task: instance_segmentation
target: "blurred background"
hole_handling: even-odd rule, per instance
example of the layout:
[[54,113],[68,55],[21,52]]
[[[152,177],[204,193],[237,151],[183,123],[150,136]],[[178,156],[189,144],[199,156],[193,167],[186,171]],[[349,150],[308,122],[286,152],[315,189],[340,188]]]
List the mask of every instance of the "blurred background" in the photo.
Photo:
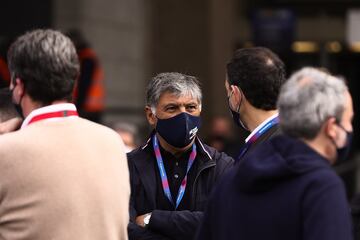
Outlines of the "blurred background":
[[[66,32],[71,29],[77,29],[95,52],[104,74],[104,103],[101,123],[123,130],[129,129],[137,135],[131,148],[144,141],[149,132],[143,111],[145,99],[145,87],[150,78],[157,73],[167,71],[176,71],[196,76],[201,80],[204,97],[202,119],[203,125],[201,134],[207,142],[236,157],[239,144],[247,133],[235,129],[230,119],[224,87],[225,73],[225,65],[236,48],[254,46],[266,46],[277,52],[287,65],[288,75],[303,66],[309,65],[327,68],[331,73],[342,76],[347,80],[354,99],[355,113],[359,113],[360,50],[360,0],[191,0],[34,0],[30,1],[2,0],[0,10],[0,68],[1,86],[7,86],[9,78],[6,68],[6,52],[10,42],[18,35],[35,28],[53,28]],[[345,181],[350,198],[355,192],[360,192],[360,186],[357,179],[359,140],[359,114],[355,114],[354,123],[355,135],[351,160],[335,167]]]

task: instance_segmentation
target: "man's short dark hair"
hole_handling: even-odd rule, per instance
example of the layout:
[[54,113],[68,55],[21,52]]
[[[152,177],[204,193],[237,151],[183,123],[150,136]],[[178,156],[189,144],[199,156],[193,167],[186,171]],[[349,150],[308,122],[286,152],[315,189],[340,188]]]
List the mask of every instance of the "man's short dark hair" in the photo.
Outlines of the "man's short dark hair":
[[285,67],[284,64],[275,53],[264,47],[256,47],[254,48],[246,48],[237,50],[231,60],[227,65],[227,72],[229,84],[238,86],[242,91],[248,101],[256,108],[264,110],[272,110],[276,109],[276,102],[282,85],[286,79]]
[[20,78],[24,84],[25,90],[33,100],[43,104],[48,105],[57,100],[71,100],[73,90],[75,81],[79,74],[79,60],[74,46],[70,39],[58,31],[50,30],[34,30],[19,37],[10,47],[8,53],[8,60],[10,72],[12,77],[12,82],[16,78]]
[[9,92],[9,88],[1,88],[0,91],[0,123],[19,116],[12,102],[12,94],[10,90]]

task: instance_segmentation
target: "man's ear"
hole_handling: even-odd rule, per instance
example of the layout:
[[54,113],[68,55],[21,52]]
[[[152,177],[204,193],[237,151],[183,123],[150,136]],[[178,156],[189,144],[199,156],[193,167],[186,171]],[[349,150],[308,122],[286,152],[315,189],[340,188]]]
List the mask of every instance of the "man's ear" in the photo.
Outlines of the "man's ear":
[[330,138],[335,139],[337,136],[337,125],[336,121],[337,122],[335,118],[333,117],[329,118],[325,123],[324,128],[325,134],[327,134]]
[[17,77],[15,80],[15,85],[14,83],[13,88],[17,87],[16,91],[16,95],[17,94],[21,96],[23,96],[25,92],[25,89],[23,81],[19,78]]
[[234,96],[232,97],[236,100],[235,101],[239,103],[242,97],[243,97],[241,92],[239,88],[240,87],[238,87],[235,85],[231,85],[230,87],[231,93],[232,91]]
[[156,117],[153,113],[150,106],[146,106],[144,110],[145,112],[148,123],[152,126],[155,126],[157,121],[156,118]]

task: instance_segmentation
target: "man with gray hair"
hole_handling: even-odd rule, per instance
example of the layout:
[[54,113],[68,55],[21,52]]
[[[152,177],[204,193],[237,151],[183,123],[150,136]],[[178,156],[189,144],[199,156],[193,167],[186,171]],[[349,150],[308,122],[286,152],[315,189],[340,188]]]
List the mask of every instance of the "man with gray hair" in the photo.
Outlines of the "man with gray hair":
[[314,68],[304,68],[293,75],[282,88],[278,101],[280,124],[283,135],[276,136],[245,157],[243,162],[235,171],[231,171],[217,187],[205,213],[204,218],[198,239],[227,239],[260,240],[264,239],[275,240],[316,240],[320,239],[333,240],[352,240],[351,220],[344,187],[342,182],[331,167],[336,161],[341,161],[346,158],[351,143],[353,110],[352,99],[344,81]]
[[202,143],[197,134],[200,127],[200,116],[202,105],[202,94],[198,82],[195,77],[177,73],[161,73],[154,77],[148,85],[146,95],[146,104],[145,111],[148,122],[154,129],[146,144],[128,154],[128,159],[130,171],[131,190],[129,235],[129,239],[193,239],[202,218],[207,198],[215,183],[225,171],[233,165],[233,160],[229,157]]

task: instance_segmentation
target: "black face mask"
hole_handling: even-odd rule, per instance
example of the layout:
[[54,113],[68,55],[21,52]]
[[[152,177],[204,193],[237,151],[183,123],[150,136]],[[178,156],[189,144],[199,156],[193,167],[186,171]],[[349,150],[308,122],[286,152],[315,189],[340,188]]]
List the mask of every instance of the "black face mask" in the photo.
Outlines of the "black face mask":
[[200,127],[201,123],[200,117],[196,116],[183,112],[173,117],[166,119],[158,119],[156,127],[156,130],[163,139],[169,144],[175,147],[180,148],[187,147],[195,137]]
[[14,86],[10,91],[12,95],[12,100],[13,98],[12,102],[15,108],[15,109],[20,117],[23,119],[24,119],[24,116],[23,111],[21,105],[21,103],[23,96],[21,96],[19,103],[17,103],[14,101],[13,92],[16,86],[16,84],[14,84]]
[[244,129],[248,131],[248,129],[245,125],[241,120],[239,112],[242,100],[241,101],[238,107],[237,111],[232,110],[231,106],[230,105],[230,100],[231,96],[233,93],[232,91],[228,97],[228,106],[232,116],[234,122],[238,127],[242,127]]
[[348,157],[350,152],[352,140],[353,138],[353,132],[350,132],[345,129],[344,128],[344,127],[339,124],[338,125],[339,127],[345,131],[346,135],[346,142],[344,146],[339,148],[338,146],[337,148],[335,141],[334,143],[336,147],[337,153],[337,162],[341,162],[346,160]]

